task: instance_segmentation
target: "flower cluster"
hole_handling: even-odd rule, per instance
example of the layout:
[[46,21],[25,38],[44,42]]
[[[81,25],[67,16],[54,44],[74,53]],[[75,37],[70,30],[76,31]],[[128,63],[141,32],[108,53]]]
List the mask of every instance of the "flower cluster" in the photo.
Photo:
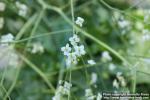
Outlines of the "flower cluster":
[[68,42],[66,45],[66,46],[61,48],[61,52],[62,50],[64,54],[67,58],[66,59],[66,64],[69,68],[72,64],[74,65],[78,63],[78,58],[81,57],[81,56],[86,54],[84,47],[84,45],[79,45],[79,41],[80,41],[79,37],[75,34],[73,34],[73,36],[69,38],[70,44],[73,46],[71,47],[70,47]]
[[93,93],[91,89],[86,89],[85,92],[85,96],[86,100],[95,100],[96,97],[96,100],[101,100],[102,98],[102,96],[99,92],[97,96],[95,95],[93,95]]
[[6,45],[4,46],[8,45],[9,42],[13,42],[14,38],[14,36],[10,33],[7,34],[2,36],[1,35],[0,43],[3,43],[0,45]]
[[123,36],[127,31],[131,30],[130,29],[130,22],[127,20],[122,16],[123,17],[119,18],[118,22],[118,26],[122,29],[121,32]]
[[4,11],[6,7],[5,3],[1,2],[0,3],[0,11]]
[[[77,34],[73,34],[73,36],[69,38],[69,41],[70,43],[67,43],[66,46],[62,47],[61,50],[66,57],[66,65],[69,69],[71,66],[72,65],[76,65],[78,62],[80,57],[86,54],[86,52],[84,47],[85,46],[79,43],[80,41],[80,39]],[[84,20],[83,18],[79,17],[76,18],[78,19],[74,22],[79,26],[82,27]],[[95,61],[91,59],[91,60],[86,61],[89,63],[87,64],[94,65],[97,63]],[[71,44],[71,47],[70,45]]]
[[[124,78],[125,77],[123,77],[121,72],[117,72],[116,77],[118,78],[114,80],[113,83],[113,87],[117,88],[118,90],[119,86],[120,83],[120,86],[125,87],[126,86],[126,82]],[[118,81],[117,82],[117,80],[118,80]]]
[[19,10],[18,14],[21,16],[25,17],[27,13],[28,9],[28,7],[24,4],[21,3],[17,1],[16,4],[16,5]]
[[64,95],[70,95],[70,89],[72,86],[72,84],[67,82],[68,81],[63,82],[61,79],[59,82],[59,85],[56,91],[55,96],[51,99],[54,100],[61,100],[61,97]]

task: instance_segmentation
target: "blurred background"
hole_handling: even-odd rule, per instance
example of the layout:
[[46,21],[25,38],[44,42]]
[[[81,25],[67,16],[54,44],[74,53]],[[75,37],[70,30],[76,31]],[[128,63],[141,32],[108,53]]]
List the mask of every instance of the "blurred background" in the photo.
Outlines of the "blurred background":
[[[150,93],[150,26],[150,12],[149,8],[150,0],[77,0],[73,0],[74,16],[75,20],[79,16],[85,19],[84,20],[83,27],[80,28],[92,36],[105,43],[108,47],[112,48],[131,64],[130,66],[122,61],[114,54],[104,46],[100,45],[80,32],[78,34],[82,43],[85,47],[86,55],[83,57],[84,61],[80,60],[78,64],[71,70],[71,81],[72,85],[71,92],[71,100],[84,100],[85,90],[90,87],[94,94],[100,93],[108,91],[113,92],[128,92],[133,93],[139,92],[146,93]],[[52,100],[52,97],[56,94],[51,90],[51,85],[56,88],[59,80],[64,80],[69,81],[69,74],[65,64],[65,58],[61,50],[61,49],[68,41],[72,34],[72,27],[57,11],[43,8],[42,4],[50,5],[61,9],[66,16],[71,20],[71,0],[4,0],[0,0],[0,37],[11,33],[14,37],[14,42],[10,43],[5,47],[2,42],[0,45],[0,100]],[[115,78],[118,83],[117,74],[119,71],[124,80],[125,85],[121,85],[117,88],[114,84]],[[85,71],[87,71],[89,80],[93,80],[93,73],[96,73],[96,81],[90,83],[90,86],[87,82]],[[92,59],[97,63],[94,65],[89,65],[87,62],[88,59]],[[103,56],[104,52],[108,52],[111,59],[110,61]]]

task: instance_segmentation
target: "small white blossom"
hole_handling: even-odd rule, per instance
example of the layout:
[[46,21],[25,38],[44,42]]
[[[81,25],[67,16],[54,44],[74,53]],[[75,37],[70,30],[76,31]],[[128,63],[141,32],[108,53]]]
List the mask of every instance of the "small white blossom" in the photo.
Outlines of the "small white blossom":
[[10,52],[10,56],[11,60],[9,60],[9,66],[17,67],[20,63],[19,60],[20,62],[19,57],[19,56],[15,51],[11,53]]
[[56,96],[60,97],[62,95],[69,95],[70,94],[70,90],[72,86],[72,84],[65,81],[63,85],[63,83],[61,80],[62,83],[60,84],[59,85],[55,93],[55,94],[54,98],[53,96],[54,100],[56,100],[54,99],[58,97]]
[[125,20],[120,20],[122,21],[118,21],[118,25],[122,28],[125,28],[129,26],[129,22]]
[[73,52],[74,53],[69,53],[67,58],[66,61],[66,65],[68,69],[69,67],[70,69],[71,65],[76,65],[78,63],[77,60],[76,54]]
[[116,67],[112,62],[110,65],[109,63],[109,70],[113,71]]
[[113,81],[113,87],[117,88],[118,89],[119,88],[119,84],[116,79]]
[[123,76],[122,77],[122,72],[117,72],[117,75],[116,76],[120,83],[122,87],[125,87],[126,86],[126,82]]
[[84,49],[84,45],[79,45],[81,46],[76,46],[74,47],[75,51],[75,54],[79,57],[86,54],[86,53]]
[[104,62],[109,61],[113,60],[112,59],[112,57],[110,56],[108,51],[104,51],[102,54],[102,59]]
[[10,33],[9,33],[6,35],[1,36],[1,40],[0,41],[2,44],[3,45],[8,45],[9,42],[13,42],[14,36]]
[[94,100],[95,99],[95,95],[94,97],[93,93],[91,89],[87,89],[86,88],[85,93],[86,100]]
[[18,14],[21,16],[25,17],[27,13],[28,9],[28,7],[24,4],[21,3],[17,1],[16,3],[16,7],[17,6],[19,10]]
[[67,42],[66,46],[61,48],[61,51],[65,52],[64,53],[64,55],[68,56],[71,50],[71,46],[70,48],[68,43]]
[[4,18],[2,17],[0,17],[0,29],[2,29],[4,25]]
[[41,43],[33,43],[33,49],[32,47],[31,53],[35,54],[39,52],[39,53],[43,53],[44,52],[44,48]]
[[117,72],[116,77],[117,75],[117,78],[121,76],[122,74],[122,72]]
[[58,94],[53,97],[52,96],[52,100],[61,100],[61,94]]
[[91,60],[86,61],[89,63],[87,64],[94,65],[97,63],[95,61],[91,59]]
[[96,100],[101,100],[102,98],[102,94],[100,93],[98,93]]
[[143,30],[142,34],[143,32],[142,39],[143,41],[147,41],[150,40],[150,31],[145,29],[146,30]]
[[64,93],[69,95],[70,93],[70,89],[72,86],[72,84],[67,82],[65,82],[64,85]]
[[73,46],[76,46],[77,44],[80,40],[80,39],[75,33],[72,38],[71,36],[69,39],[69,40]]
[[93,84],[95,84],[97,81],[97,74],[96,73],[92,73],[91,75],[91,79],[90,83]]
[[62,79],[61,81],[60,79],[58,83],[60,84],[58,85],[60,85],[64,84],[63,83]]
[[83,18],[79,17],[76,18],[78,19],[74,22],[81,27],[82,27],[84,20]]
[[6,6],[5,3],[1,2],[0,3],[0,11],[4,11]]

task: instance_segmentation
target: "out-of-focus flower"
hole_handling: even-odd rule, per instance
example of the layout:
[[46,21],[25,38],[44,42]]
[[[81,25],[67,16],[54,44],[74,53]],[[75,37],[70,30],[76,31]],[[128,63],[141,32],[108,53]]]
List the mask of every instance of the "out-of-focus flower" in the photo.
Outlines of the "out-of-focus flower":
[[20,58],[19,60],[19,56],[15,50],[13,46],[9,45],[0,45],[0,68],[10,67],[14,67],[14,68],[18,67],[21,63]]
[[91,89],[87,89],[86,88],[85,93],[86,100],[94,100],[95,99],[95,95],[94,97],[93,93]]
[[86,61],[89,63],[87,64],[94,65],[97,63],[95,61],[91,59],[91,60]]
[[143,43],[145,41],[146,41],[150,40],[150,31],[146,29],[144,29],[142,33],[143,33],[142,38]]
[[19,10],[18,14],[21,16],[25,17],[27,15],[28,7],[24,4],[21,3],[17,1],[16,3],[16,7],[17,6]]
[[109,70],[112,71],[117,67],[112,63],[110,63],[109,66]]
[[4,11],[6,6],[5,3],[1,2],[0,3],[0,11]]
[[116,79],[113,81],[113,87],[117,88],[118,89],[119,88],[119,84]]
[[37,42],[39,43],[34,43],[32,44],[33,48],[32,47],[31,53],[35,54],[38,53],[43,53],[44,52],[44,48],[41,43]]
[[4,18],[2,17],[0,17],[0,29],[2,29],[4,25]]
[[95,84],[97,81],[97,74],[96,73],[92,73],[91,75],[91,79],[90,84]]
[[104,51],[102,54],[102,61],[107,62],[107,61],[111,61],[112,59],[112,57],[110,56],[108,51]]
[[124,20],[119,20],[118,23],[119,27],[124,28],[128,27],[130,23],[128,22],[130,21]]
[[96,100],[101,100],[102,98],[102,94],[100,93],[98,93]]
[[78,19],[74,22],[81,27],[82,27],[84,20],[83,18],[79,17],[76,18]]
[[2,36],[1,35],[0,43],[1,41],[1,45],[8,45],[8,43],[13,42],[14,38],[14,36],[10,33],[7,34]]
[[51,98],[53,99],[51,100],[61,100],[62,96],[65,95],[70,95],[70,90],[72,86],[72,84],[66,81],[64,83],[62,80],[58,82],[62,83],[60,84],[59,85],[55,93],[55,96]]

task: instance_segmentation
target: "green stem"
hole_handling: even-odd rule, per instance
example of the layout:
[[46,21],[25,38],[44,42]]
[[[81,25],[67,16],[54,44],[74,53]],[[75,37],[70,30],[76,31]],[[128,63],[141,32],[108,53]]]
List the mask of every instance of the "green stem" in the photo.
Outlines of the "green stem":
[[[74,23],[74,9],[73,4],[73,0],[71,0],[71,11],[72,19],[72,23]],[[73,33],[75,33],[74,26],[73,27]]]
[[44,78],[43,79],[52,90],[54,93],[55,91],[55,89],[51,82],[50,83],[48,79],[43,72],[35,65],[29,60],[24,56],[22,55],[20,55],[21,59],[28,65],[30,66],[28,67],[30,67],[42,77],[40,78]]
[[35,20],[37,16],[37,14],[34,14],[25,24],[21,29],[17,35],[15,39],[15,40],[19,40],[23,35],[28,28],[32,25]]
[[4,97],[3,100],[7,100],[7,96],[8,98],[9,96],[13,90],[17,82],[17,80],[19,76],[21,67],[19,65],[19,69],[18,67],[16,73],[15,78],[12,84],[8,90],[8,91]]
[[[32,37],[36,31],[36,29],[37,29],[40,22],[44,14],[45,9],[42,9],[42,10],[39,15],[35,24],[31,32],[30,37]],[[26,43],[26,47],[28,47],[31,41],[32,40],[28,40],[27,45]]]

